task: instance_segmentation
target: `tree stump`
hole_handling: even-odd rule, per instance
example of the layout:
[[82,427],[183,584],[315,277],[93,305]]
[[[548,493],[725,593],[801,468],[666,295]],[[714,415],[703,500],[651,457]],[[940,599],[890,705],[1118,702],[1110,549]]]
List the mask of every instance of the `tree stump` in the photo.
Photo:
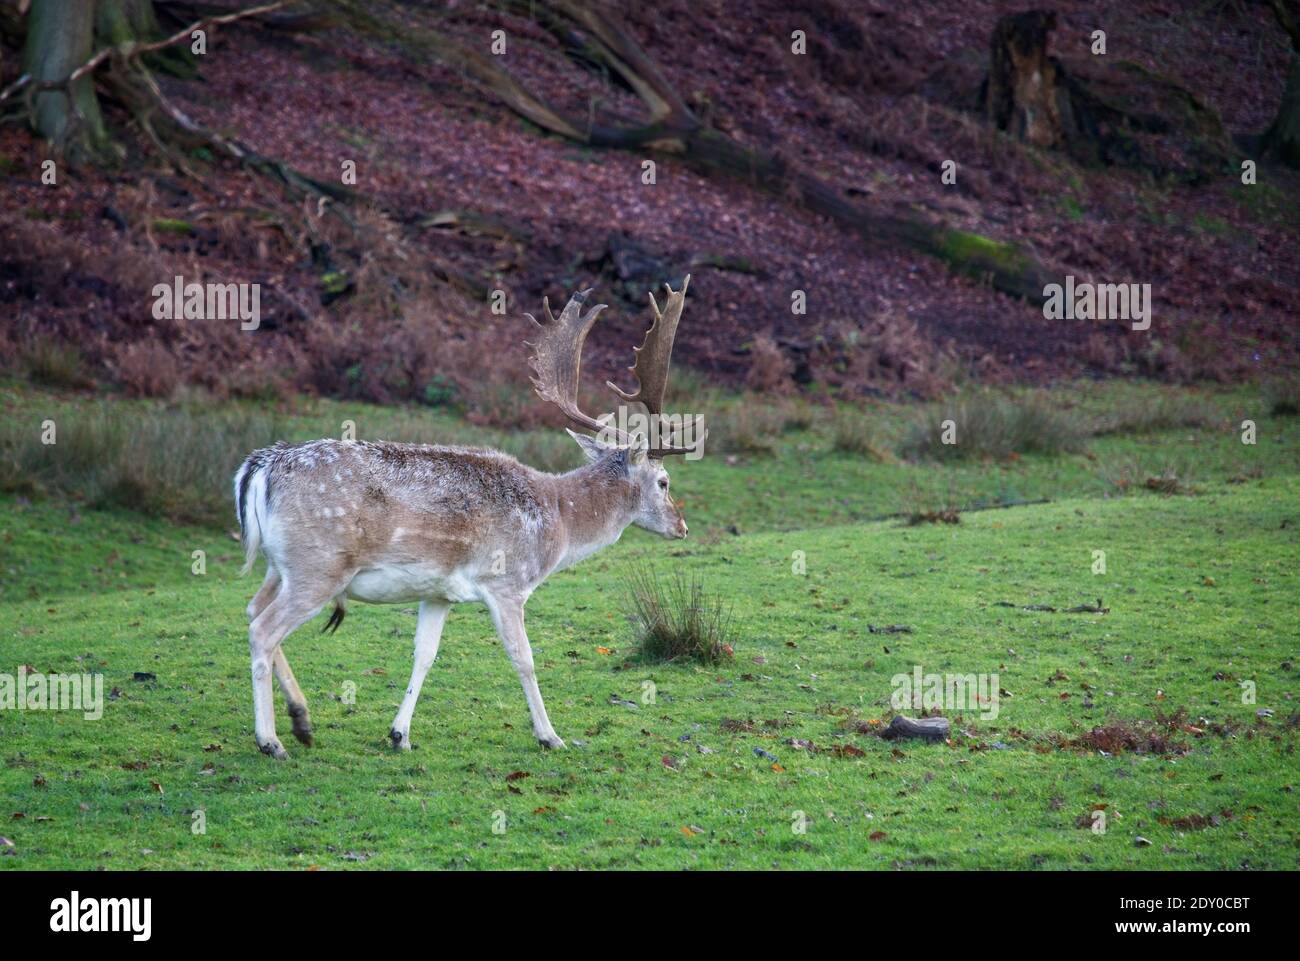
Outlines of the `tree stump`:
[[1063,126],[1063,114],[1069,113],[1069,96],[1062,83],[1063,75],[1058,62],[1047,54],[1048,35],[1057,23],[1055,12],[1035,10],[1003,16],[997,23],[993,32],[990,66],[984,97],[986,114],[995,125],[1022,140],[1044,148],[1063,146],[1067,138]]
[[945,717],[928,717],[916,719],[896,715],[885,730],[879,733],[881,738],[889,740],[904,738],[921,738],[931,742],[946,740],[950,732],[950,721]]
[[988,70],[978,96],[989,122],[1013,137],[1040,148],[1061,150],[1080,163],[1144,168],[1158,176],[1200,182],[1217,175],[1235,153],[1218,115],[1177,82],[1124,59],[1112,62],[1105,56],[1079,55],[1064,61],[1048,54],[1049,37],[1057,22],[1055,12],[1033,10],[1001,17],[993,30]]

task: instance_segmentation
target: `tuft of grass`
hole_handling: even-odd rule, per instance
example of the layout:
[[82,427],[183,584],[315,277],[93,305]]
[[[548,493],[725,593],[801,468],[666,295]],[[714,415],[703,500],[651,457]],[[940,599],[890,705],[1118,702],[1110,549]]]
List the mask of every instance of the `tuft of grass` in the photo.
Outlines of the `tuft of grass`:
[[1089,429],[1092,436],[1107,436],[1150,433],[1181,428],[1199,428],[1209,426],[1216,420],[1203,400],[1181,394],[1165,393],[1155,398],[1116,406],[1096,418]]
[[730,639],[731,614],[720,598],[705,591],[701,580],[695,576],[688,580],[679,570],[666,582],[648,565],[633,566],[625,578],[625,613],[634,626],[641,657],[648,662],[671,662],[689,660],[707,664],[717,663],[734,654]]
[[1300,415],[1300,381],[1295,378],[1278,378],[1267,383],[1264,387],[1264,396],[1270,413],[1275,416],[1295,416]]
[[783,411],[768,403],[751,401],[747,398],[728,408],[714,412],[709,419],[709,441],[714,451],[723,453],[770,454],[777,449],[786,421]]
[[[910,459],[946,461],[976,458],[1005,459],[1013,455],[1070,453],[1082,449],[1087,433],[1078,418],[1054,408],[1043,394],[1037,393],[1016,397],[987,390],[966,392],[931,408],[911,425],[901,445],[902,454]],[[945,443],[945,435],[951,436],[953,442]]]
[[1124,494],[1143,489],[1166,495],[1193,495],[1199,493],[1199,489],[1191,483],[1189,470],[1185,460],[1161,462],[1161,466],[1155,468],[1137,458],[1128,458],[1102,465],[1099,474],[1109,493]]
[[835,415],[831,423],[832,449],[838,452],[867,457],[877,461],[886,461],[890,459],[885,448],[879,443],[875,424],[859,410],[849,409],[840,409]]
[[38,334],[19,344],[16,357],[17,373],[35,384],[58,388],[85,389],[94,386],[81,351],[76,345],[44,334]]
[[706,422],[709,432],[709,447],[712,451],[728,454],[768,455],[773,453],[784,444],[783,435],[811,430],[817,422],[818,412],[814,405],[801,398],[779,397],[775,398],[752,392],[747,392],[731,402],[716,394],[709,406],[684,407],[683,410],[701,412],[707,409]]

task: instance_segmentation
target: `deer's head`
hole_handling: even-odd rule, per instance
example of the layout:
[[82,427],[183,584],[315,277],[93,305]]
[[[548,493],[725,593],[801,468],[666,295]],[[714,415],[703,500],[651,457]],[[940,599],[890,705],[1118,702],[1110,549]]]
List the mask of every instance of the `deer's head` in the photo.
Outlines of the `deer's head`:
[[679,506],[671,495],[669,476],[661,458],[651,457],[644,446],[615,446],[602,443],[599,439],[569,430],[570,434],[583,450],[590,462],[599,466],[605,471],[625,482],[634,490],[637,500],[632,524],[671,539],[685,538],[688,528]]
[[648,415],[649,436],[624,431],[607,416],[600,420],[583,412],[577,402],[582,346],[604,304],[599,304],[582,313],[589,289],[573,294],[557,320],[544,297],[545,324],[527,315],[542,331],[533,351],[534,387],[541,398],[555,405],[575,425],[595,432],[595,437],[570,431],[590,461],[627,480],[639,500],[631,523],[669,538],[685,538],[688,528],[677,503],[672,499],[665,457],[692,452],[705,438],[701,437],[692,445],[680,445],[662,429],[663,400],[675,334],[680,319],[690,275],[676,293],[666,285],[668,299],[662,312],[650,293],[653,320],[642,345],[634,348],[636,362],[630,369],[637,381],[637,390],[628,393],[610,382],[606,383],[624,402],[643,404]]

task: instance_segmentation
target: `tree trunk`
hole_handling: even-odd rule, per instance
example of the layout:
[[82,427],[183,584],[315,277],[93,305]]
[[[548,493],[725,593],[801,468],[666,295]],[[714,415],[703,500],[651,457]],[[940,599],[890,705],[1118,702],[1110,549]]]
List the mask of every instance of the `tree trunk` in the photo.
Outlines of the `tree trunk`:
[[[97,0],[95,31],[97,46],[115,46],[134,41],[148,42],[159,39],[162,34],[152,0]],[[197,60],[187,46],[173,46],[147,54],[144,61],[151,67],[182,79],[193,79],[198,76]]]
[[[35,0],[28,15],[27,34],[24,52],[24,71],[32,76],[34,83],[62,83],[93,54],[95,18],[95,4],[84,0]],[[52,90],[37,92],[34,101],[33,122],[36,132],[52,142],[58,151],[75,164],[94,161],[105,157],[109,144],[109,138],[94,89],[94,77],[87,75],[77,79],[70,90]]]
[[993,32],[989,69],[980,94],[988,121],[1016,139],[1042,149],[1060,150],[1084,165],[1112,165],[1143,168],[1160,178],[1170,177],[1194,183],[1216,178],[1235,154],[1218,115],[1177,82],[1126,60],[1107,64],[1102,57],[1077,57],[1064,61],[1048,54],[1049,35],[1056,25],[1056,13],[1034,10],[1000,17]]
[[1064,106],[1068,113],[1068,94],[1062,88],[1059,66],[1047,53],[1048,34],[1056,25],[1056,14],[1042,10],[1005,15],[997,23],[993,34],[989,75],[985,88],[985,111],[994,125],[1019,139],[1043,148],[1060,147],[1066,139],[1062,115]]
[[1287,166],[1300,169],[1300,55],[1293,55],[1290,73],[1278,113],[1265,136],[1265,149],[1274,154]]
[[1271,153],[1288,166],[1300,169],[1300,24],[1286,5],[1285,0],[1273,0],[1272,5],[1280,25],[1290,38],[1292,46],[1291,68],[1279,110],[1263,139],[1263,146],[1266,153]]

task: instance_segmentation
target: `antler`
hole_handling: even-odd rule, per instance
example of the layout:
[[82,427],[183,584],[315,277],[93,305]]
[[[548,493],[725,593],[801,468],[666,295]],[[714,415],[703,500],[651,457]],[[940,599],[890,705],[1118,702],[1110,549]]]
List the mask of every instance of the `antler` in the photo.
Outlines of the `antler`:
[[[690,277],[686,274],[681,291],[674,292],[666,283],[667,299],[662,312],[651,291],[649,295],[654,318],[641,347],[634,348],[636,359],[630,370],[637,380],[636,392],[626,392],[609,380],[606,384],[627,402],[640,401],[651,415],[658,417],[663,414],[663,401],[676,330],[680,321]],[[687,453],[694,448],[672,445],[653,446],[649,453],[653,457]]]
[[539,398],[553,404],[578,426],[600,433],[611,432],[620,444],[631,443],[623,432],[586,414],[579,408],[577,399],[582,349],[587,335],[605,304],[596,304],[582,316],[581,309],[591,291],[590,288],[575,293],[565,306],[558,320],[552,315],[548,299],[544,297],[543,306],[548,323],[542,324],[531,314],[525,314],[542,332],[537,343],[527,345],[533,348],[531,362],[534,373],[532,381]]

